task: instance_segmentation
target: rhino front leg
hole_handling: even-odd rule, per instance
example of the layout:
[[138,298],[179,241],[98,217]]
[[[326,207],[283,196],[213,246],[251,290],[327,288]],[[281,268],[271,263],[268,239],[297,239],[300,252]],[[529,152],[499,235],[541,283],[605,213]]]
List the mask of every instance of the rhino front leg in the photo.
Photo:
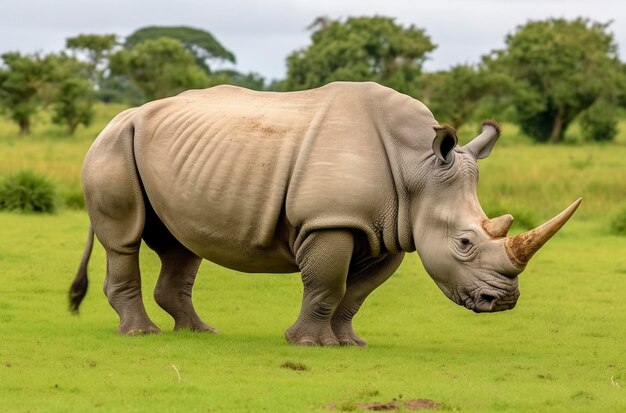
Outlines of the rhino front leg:
[[361,338],[353,331],[352,320],[369,294],[391,277],[402,261],[404,254],[399,254],[390,254],[357,267],[348,276],[346,291],[343,298],[331,319],[331,326],[334,333],[341,345],[353,345],[364,346],[368,343]]
[[301,311],[297,320],[285,333],[286,340],[292,344],[305,345],[338,345],[339,341],[333,332],[330,322],[333,315],[345,292],[347,275],[354,247],[353,235],[349,231],[341,230],[325,230],[311,233],[296,253],[296,260],[301,270],[304,289]]

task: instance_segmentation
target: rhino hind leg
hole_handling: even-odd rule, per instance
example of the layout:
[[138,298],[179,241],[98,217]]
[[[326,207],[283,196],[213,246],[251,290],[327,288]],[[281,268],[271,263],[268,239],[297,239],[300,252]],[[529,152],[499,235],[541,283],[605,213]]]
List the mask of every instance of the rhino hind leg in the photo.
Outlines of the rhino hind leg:
[[148,333],[156,333],[160,331],[147,315],[142,299],[141,280],[138,255],[141,244],[141,235],[145,222],[144,201],[134,168],[130,166],[126,153],[113,146],[108,155],[98,158],[91,158],[86,164],[83,174],[84,189],[87,207],[94,231],[106,251],[106,276],[104,281],[103,290],[109,302],[120,317],[118,332],[130,335]]
[[359,310],[362,304],[369,294],[391,277],[402,261],[404,254],[389,254],[354,267],[348,277],[346,291],[343,298],[332,317],[331,322],[331,326],[334,333],[341,345],[351,345],[364,346],[368,343],[360,337],[354,332],[352,324],[353,318]]
[[154,293],[154,298],[158,305],[172,316],[175,322],[174,330],[187,330],[217,333],[217,330],[203,322],[197,314],[192,303],[192,291],[196,275],[200,266],[202,259],[183,246],[169,231],[147,204],[147,220],[143,235],[145,243],[158,254],[162,265]]
[[162,265],[158,280],[154,292],[154,297],[158,305],[171,315],[175,322],[174,330],[187,330],[217,333],[216,329],[203,322],[197,314],[192,302],[192,291],[196,275],[201,262],[201,259],[182,246],[178,247],[173,247],[158,252]]
[[115,251],[106,247],[107,271],[104,286],[104,292],[109,302],[121,318],[117,332],[128,335],[147,334],[160,332],[157,326],[149,319],[142,301],[141,286],[138,257],[138,249],[133,253]]
[[296,260],[302,272],[303,290],[303,297],[301,309],[298,319],[284,334],[289,343],[300,345],[338,345],[339,341],[333,332],[330,322],[332,316],[344,295],[347,275],[354,246],[353,236],[349,231],[341,230],[325,230],[311,233],[303,243],[296,254]]

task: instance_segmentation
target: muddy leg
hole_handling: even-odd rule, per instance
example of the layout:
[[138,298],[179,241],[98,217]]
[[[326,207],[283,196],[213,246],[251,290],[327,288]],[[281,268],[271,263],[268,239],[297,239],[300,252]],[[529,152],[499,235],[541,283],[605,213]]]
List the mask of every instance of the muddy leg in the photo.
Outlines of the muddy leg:
[[339,341],[341,345],[353,345],[364,346],[368,344],[353,331],[352,320],[355,315],[368,295],[389,278],[396,270],[402,261],[404,254],[393,254],[372,262],[360,268],[356,268],[354,273],[349,275],[345,294],[337,309],[333,315],[331,321],[332,330]]
[[301,270],[304,289],[301,311],[297,320],[285,333],[286,340],[292,344],[307,345],[335,345],[340,344],[332,330],[330,320],[345,292],[347,274],[354,246],[353,236],[350,232],[338,230],[313,232],[303,243],[296,255],[297,262]]

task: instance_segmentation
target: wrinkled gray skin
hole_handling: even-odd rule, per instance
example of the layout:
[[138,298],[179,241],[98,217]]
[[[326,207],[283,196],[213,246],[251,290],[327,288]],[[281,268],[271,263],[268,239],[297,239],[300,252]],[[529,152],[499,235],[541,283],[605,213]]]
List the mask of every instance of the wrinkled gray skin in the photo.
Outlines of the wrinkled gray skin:
[[[127,334],[159,332],[146,313],[142,301],[138,254],[142,238],[160,257],[163,265],[154,293],[155,301],[175,319],[175,329],[216,331],[201,320],[192,306],[191,294],[196,273],[203,258],[232,269],[247,272],[301,272],[304,291],[300,316],[284,335],[291,344],[364,345],[365,341],[354,333],[351,321],[368,295],[391,276],[403,260],[404,253],[417,250],[429,274],[451,300],[477,312],[513,309],[519,296],[517,276],[539,244],[536,233],[527,233],[524,237],[504,238],[513,218],[508,215],[489,221],[476,199],[477,159],[488,155],[500,133],[495,122],[485,121],[482,134],[464,147],[459,147],[453,128],[439,125],[427,108],[418,101],[377,84],[343,82],[308,91],[285,93],[257,92],[230,86],[190,91],[121,113],[102,131],[87,154],[83,169],[83,187],[92,229],[106,250],[107,272],[103,291],[120,318],[119,332]],[[89,242],[70,296],[75,311],[86,291],[86,264],[92,248]],[[557,224],[550,224],[549,233],[564,223],[562,216]]]

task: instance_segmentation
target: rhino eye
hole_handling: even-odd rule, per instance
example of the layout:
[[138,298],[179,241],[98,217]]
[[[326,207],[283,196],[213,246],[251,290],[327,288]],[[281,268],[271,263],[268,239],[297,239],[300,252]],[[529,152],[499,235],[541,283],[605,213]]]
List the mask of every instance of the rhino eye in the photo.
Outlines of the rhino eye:
[[473,246],[472,242],[467,238],[461,238],[459,239],[460,245],[459,247],[460,251],[465,252],[469,251]]
[[467,236],[468,235],[462,234],[466,236],[462,236],[454,237],[451,241],[451,245],[452,251],[457,259],[463,261],[467,261],[471,260],[475,258],[478,251],[477,246],[473,243],[472,238]]

